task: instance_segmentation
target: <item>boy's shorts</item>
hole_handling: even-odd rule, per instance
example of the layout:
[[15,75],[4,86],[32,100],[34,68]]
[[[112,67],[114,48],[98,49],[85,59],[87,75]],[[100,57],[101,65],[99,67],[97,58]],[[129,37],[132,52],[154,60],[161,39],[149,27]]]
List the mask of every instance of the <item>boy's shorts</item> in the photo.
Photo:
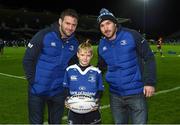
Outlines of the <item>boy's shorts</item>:
[[94,111],[89,113],[83,114],[79,114],[69,110],[68,117],[68,124],[100,124],[101,122],[101,116],[99,110]]

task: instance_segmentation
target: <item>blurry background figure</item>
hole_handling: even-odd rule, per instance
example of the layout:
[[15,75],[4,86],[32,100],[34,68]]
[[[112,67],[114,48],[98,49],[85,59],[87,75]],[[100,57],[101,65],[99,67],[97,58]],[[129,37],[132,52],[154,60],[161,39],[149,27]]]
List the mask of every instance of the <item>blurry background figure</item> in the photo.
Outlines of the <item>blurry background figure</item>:
[[4,45],[5,45],[3,40],[1,38],[0,40],[0,55],[3,55],[4,49]]
[[155,53],[159,52],[161,56],[161,57],[165,57],[164,56],[162,52],[162,44],[163,40],[162,37],[158,37],[160,38],[157,40],[157,52]]

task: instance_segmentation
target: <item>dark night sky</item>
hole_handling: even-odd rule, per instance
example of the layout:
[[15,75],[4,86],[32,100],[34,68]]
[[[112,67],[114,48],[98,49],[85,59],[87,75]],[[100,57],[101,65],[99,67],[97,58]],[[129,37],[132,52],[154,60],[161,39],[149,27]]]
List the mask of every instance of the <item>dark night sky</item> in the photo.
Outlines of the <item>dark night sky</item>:
[[54,12],[59,13],[64,9],[67,8],[71,8],[76,9],[78,13],[83,14],[89,14],[98,15],[99,11],[102,7],[108,9],[112,12],[113,12],[116,17],[129,18],[131,19],[130,28],[135,28],[133,29],[139,30],[139,28],[142,32],[144,29],[146,33],[149,34],[157,36],[161,35],[166,36],[171,34],[180,30],[180,9],[178,0],[145,0],[146,1],[144,4],[144,0],[51,0],[52,1],[46,0],[0,0],[0,5],[5,6],[11,8],[17,8],[22,7],[37,11],[46,9]]

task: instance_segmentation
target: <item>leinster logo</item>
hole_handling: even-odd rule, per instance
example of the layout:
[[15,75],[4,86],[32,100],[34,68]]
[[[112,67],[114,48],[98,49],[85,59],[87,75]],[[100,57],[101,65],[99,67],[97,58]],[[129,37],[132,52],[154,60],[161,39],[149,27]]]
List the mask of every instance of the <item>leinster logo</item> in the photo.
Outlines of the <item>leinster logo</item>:
[[126,40],[122,40],[121,42],[120,40],[120,45],[124,45],[123,46],[127,44],[127,41]]
[[72,44],[69,48],[69,50],[73,51],[74,50],[74,46]]
[[88,78],[88,81],[93,83],[96,82],[96,78],[95,75],[91,74],[90,74]]

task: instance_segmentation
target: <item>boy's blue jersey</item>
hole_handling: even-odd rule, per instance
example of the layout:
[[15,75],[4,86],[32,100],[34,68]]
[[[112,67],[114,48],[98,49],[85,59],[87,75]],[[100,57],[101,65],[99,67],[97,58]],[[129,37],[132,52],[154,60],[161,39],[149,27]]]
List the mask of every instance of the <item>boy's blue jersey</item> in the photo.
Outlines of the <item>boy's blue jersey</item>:
[[101,91],[105,90],[104,89],[104,85],[103,84],[101,71],[97,68],[93,66],[91,66],[87,67],[83,72],[81,69],[77,64],[75,64],[68,67],[67,67],[64,78],[64,84],[63,82],[64,87],[68,88],[70,92],[70,95],[79,94],[87,94],[93,96],[95,96],[96,92],[100,90]]

